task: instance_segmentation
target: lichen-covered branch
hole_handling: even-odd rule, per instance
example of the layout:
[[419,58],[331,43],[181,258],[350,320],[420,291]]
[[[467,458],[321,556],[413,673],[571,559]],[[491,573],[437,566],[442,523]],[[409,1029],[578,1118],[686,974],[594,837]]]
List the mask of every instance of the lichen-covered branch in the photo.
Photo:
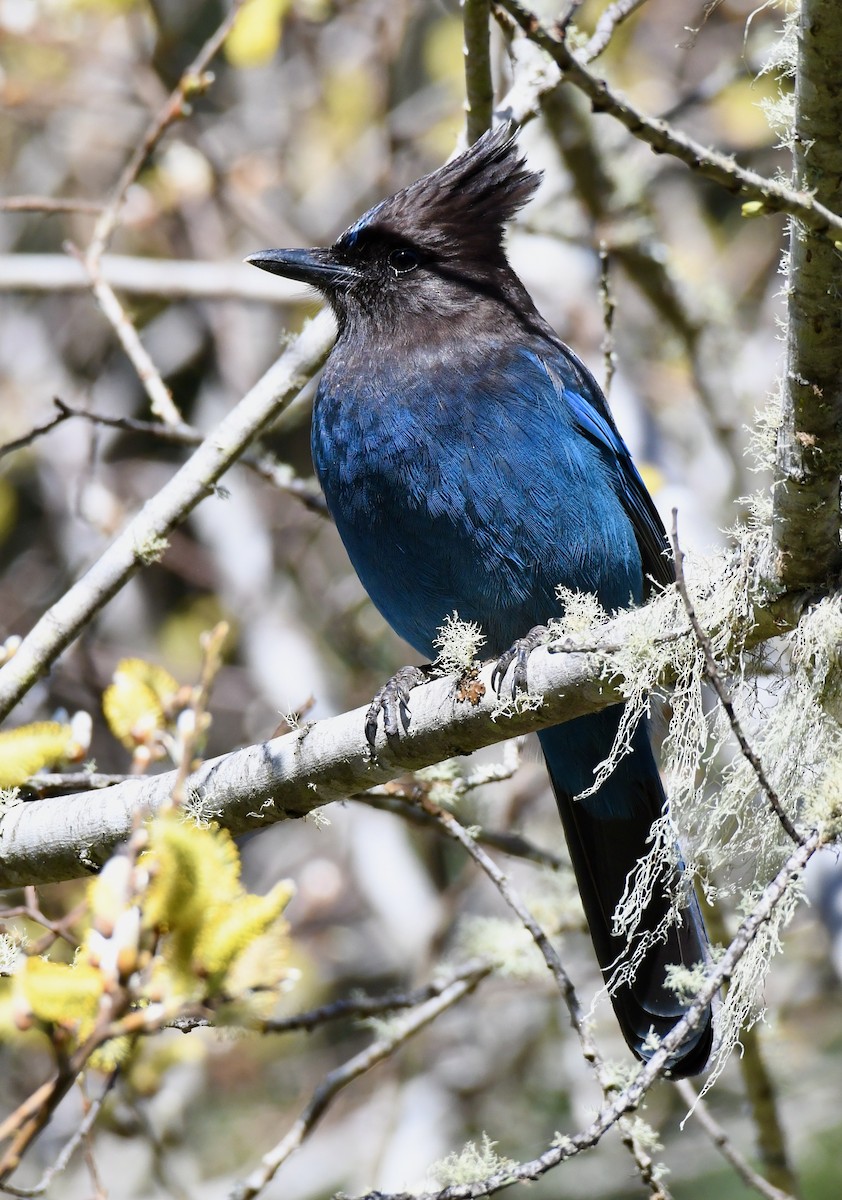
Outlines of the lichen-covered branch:
[[[792,222],[788,290],[787,360],[781,424],[778,437],[773,516],[774,571],[784,586],[809,587],[823,584],[842,568],[840,545],[840,474],[842,470],[842,306],[840,302],[842,263],[837,245],[817,236],[815,230],[800,219]],[[836,0],[803,0],[800,11],[794,128],[794,188],[810,194],[821,204],[839,206],[842,156],[839,134],[842,122],[842,10]]]
[[[620,615],[589,636],[567,640],[562,654],[539,647],[529,660],[530,695],[501,704],[491,684],[492,665],[487,665],[462,698],[456,677],[441,678],[412,691],[411,720],[399,739],[389,740],[381,729],[376,742],[377,761],[371,761],[364,733],[367,707],[297,729],[281,737],[205,762],[187,781],[187,805],[199,818],[212,819],[236,833],[264,827],[287,818],[301,816],[330,801],[350,796],[400,775],[497,742],[596,711],[622,699],[623,677],[614,653],[651,626],[652,612],[645,608]],[[9,805],[0,819],[0,888],[72,878],[95,871],[131,832],[138,812],[155,812],[170,801],[174,772],[136,781],[130,780],[105,789]],[[781,632],[795,620],[798,607],[756,612],[753,639]],[[677,629],[673,636],[693,638],[691,631]]]

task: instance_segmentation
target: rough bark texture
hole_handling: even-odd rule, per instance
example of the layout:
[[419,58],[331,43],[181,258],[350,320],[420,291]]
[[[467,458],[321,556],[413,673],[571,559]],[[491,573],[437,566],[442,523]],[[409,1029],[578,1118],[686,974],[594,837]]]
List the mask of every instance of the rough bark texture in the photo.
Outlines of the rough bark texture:
[[[778,437],[773,529],[774,571],[785,588],[802,588],[826,585],[842,568],[840,545],[840,474],[842,470],[842,256],[833,243],[810,232],[795,219],[791,230],[786,379],[784,383],[782,423]],[[798,35],[794,164],[794,187],[813,192],[817,200],[839,211],[842,168],[842,9],[837,0],[803,0]]]

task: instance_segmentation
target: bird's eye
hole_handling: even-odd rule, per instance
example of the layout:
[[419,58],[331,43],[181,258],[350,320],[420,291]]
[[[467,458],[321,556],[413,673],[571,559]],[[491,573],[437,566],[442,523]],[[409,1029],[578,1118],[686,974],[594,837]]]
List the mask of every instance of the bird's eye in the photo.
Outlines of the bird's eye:
[[415,269],[420,263],[420,255],[414,250],[407,247],[400,247],[393,250],[388,257],[388,261],[389,265],[397,276],[406,274]]

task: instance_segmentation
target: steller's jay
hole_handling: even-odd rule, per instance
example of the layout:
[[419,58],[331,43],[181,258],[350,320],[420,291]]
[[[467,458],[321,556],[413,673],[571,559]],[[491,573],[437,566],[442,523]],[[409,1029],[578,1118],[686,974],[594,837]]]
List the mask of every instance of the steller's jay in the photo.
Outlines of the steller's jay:
[[[653,580],[666,586],[674,579],[663,526],[593,376],[542,318],[509,265],[502,244],[505,223],[532,196],[541,178],[527,169],[506,126],[484,135],[463,155],[372,208],[326,249],[264,251],[246,260],[265,270],[313,285],[328,298],[338,321],[338,338],[322,375],[314,406],[311,452],[330,511],[360,580],[385,618],[417,651],[432,658],[438,630],[451,612],[481,625],[500,675],[514,660],[517,679],[524,680],[526,655],[541,635],[537,628],[561,611],[556,585],[594,593],[609,612],[642,602]],[[631,749],[596,793],[579,800],[612,747],[622,710],[616,706],[539,733],[597,956],[606,981],[631,961],[628,940],[613,929],[613,915],[666,801],[644,722],[636,728]],[[645,948],[632,980],[615,978],[611,1002],[632,1052],[645,1060],[687,1008],[664,983],[668,965],[692,966],[707,959],[707,938],[695,897],[684,902],[679,925],[665,922],[679,871],[665,863],[636,934]],[[673,1078],[704,1070],[713,1039],[709,1009],[669,1062]],[[422,675],[409,667],[377,696],[389,728],[396,729],[395,708]]]

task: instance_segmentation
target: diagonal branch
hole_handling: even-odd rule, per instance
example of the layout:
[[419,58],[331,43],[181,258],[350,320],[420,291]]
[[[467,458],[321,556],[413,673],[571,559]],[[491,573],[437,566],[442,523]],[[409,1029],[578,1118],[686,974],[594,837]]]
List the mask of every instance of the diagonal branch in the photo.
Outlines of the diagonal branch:
[[219,25],[181,76],[175,88],[151,122],[142,140],[127,162],[95,227],[86,255],[89,270],[96,267],[117,226],[122,205],[128,190],[137,177],[144,164],[170,126],[186,114],[190,98],[204,91],[212,80],[207,71],[208,65],[218,52],[232,27],[243,0],[231,0],[229,9]]
[[666,1061],[688,1035],[723,984],[729,979],[759,930],[769,920],[777,905],[802,873],[807,862],[819,847],[821,835],[814,831],[804,844],[796,848],[764,890],[750,915],[744,919],[728,949],[713,969],[683,1018],[664,1039],[652,1057],[615,1099],[603,1106],[589,1126],[571,1136],[556,1136],[551,1146],[536,1158],[472,1183],[451,1186],[434,1193],[369,1193],[355,1200],[474,1200],[506,1189],[517,1183],[538,1179],[567,1159],[598,1144],[606,1132],[617,1124],[621,1117],[637,1108],[645,1095],[663,1071]]
[[92,616],[102,608],[142,566],[160,556],[165,548],[165,536],[189,515],[195,505],[212,493],[217,480],[237,459],[249,442],[283,411],[325,359],[333,339],[332,322],[326,312],[315,318],[170,480],[129,523],[96,563],[45,613],[21,643],[14,657],[0,671],[0,719],[8,714],[26,692],[80,633]]
[[261,1164],[231,1192],[231,1200],[254,1200],[273,1178],[282,1164],[303,1142],[339,1091],[392,1055],[413,1036],[455,1004],[471,993],[492,970],[490,965],[470,968],[455,979],[437,996],[423,1003],[395,1022],[392,1030],[327,1075],[316,1088],[311,1098],[284,1138],[262,1158]]
[[[590,100],[595,111],[608,113],[620,122],[634,136],[650,145],[655,152],[669,154],[730,192],[758,202],[768,211],[788,214],[796,217],[810,230],[833,241],[842,239],[842,218],[806,190],[796,190],[740,166],[729,157],[705,146],[661,120],[646,115],[615,93],[604,80],[592,74],[562,40],[543,24],[536,15],[516,0],[496,0],[497,4],[511,15],[526,35],[551,57],[561,69],[565,80],[580,89]],[[823,0],[826,6],[831,6],[834,0]]]

